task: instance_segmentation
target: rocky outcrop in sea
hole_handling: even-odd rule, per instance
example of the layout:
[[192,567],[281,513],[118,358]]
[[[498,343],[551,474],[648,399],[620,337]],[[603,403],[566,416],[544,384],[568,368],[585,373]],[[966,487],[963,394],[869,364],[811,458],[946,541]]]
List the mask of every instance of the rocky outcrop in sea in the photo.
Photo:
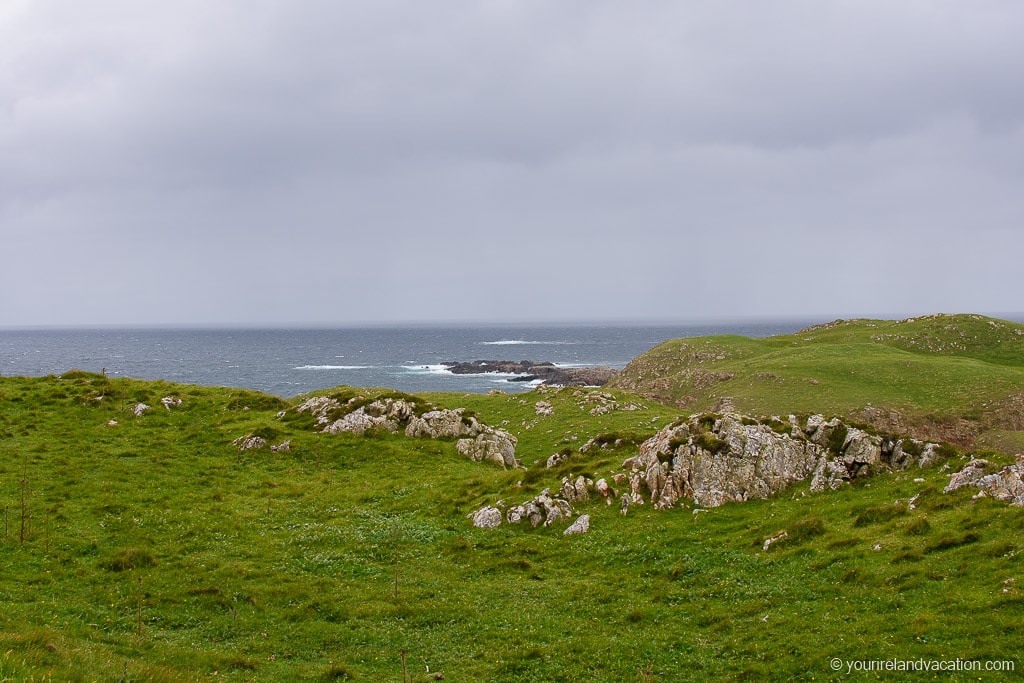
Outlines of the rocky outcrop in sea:
[[602,386],[619,372],[614,368],[606,366],[571,368],[561,368],[550,362],[491,360],[478,360],[470,362],[454,362],[444,364],[448,371],[454,374],[475,374],[498,373],[516,375],[508,381],[519,382],[539,381],[545,384],[565,386]]

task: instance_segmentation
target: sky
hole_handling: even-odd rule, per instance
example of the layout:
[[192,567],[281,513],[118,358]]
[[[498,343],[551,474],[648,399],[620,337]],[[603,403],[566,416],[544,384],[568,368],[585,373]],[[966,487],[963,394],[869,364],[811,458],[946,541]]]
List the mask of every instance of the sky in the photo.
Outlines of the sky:
[[178,0],[174,3],[127,0],[3,0],[0,4],[0,327],[123,325],[338,325],[399,322],[685,321],[761,317],[893,317],[940,312],[1020,312],[1024,287],[1024,4],[1016,0],[881,0],[653,1]]

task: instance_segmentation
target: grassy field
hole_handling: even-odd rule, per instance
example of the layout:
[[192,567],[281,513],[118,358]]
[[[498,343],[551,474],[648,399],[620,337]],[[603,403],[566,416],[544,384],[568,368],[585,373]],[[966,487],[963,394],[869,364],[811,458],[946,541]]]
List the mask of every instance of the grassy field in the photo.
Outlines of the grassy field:
[[[291,413],[302,398],[287,401],[253,392],[123,380],[72,371],[59,378],[0,378],[0,502],[6,514],[0,568],[0,681],[362,680],[553,681],[846,680],[829,660],[919,659],[1014,660],[1024,645],[1021,555],[1024,512],[987,499],[972,500],[969,492],[941,494],[949,476],[938,468],[876,477],[830,494],[810,494],[803,484],[778,497],[701,512],[634,507],[626,517],[599,501],[576,503],[576,511],[593,516],[589,535],[563,536],[563,527],[502,526],[490,531],[473,528],[466,516],[486,503],[526,501],[570,473],[609,477],[636,448],[636,443],[679,416],[679,410],[615,391],[569,389],[514,395],[437,394],[418,399],[474,411],[481,421],[516,433],[525,471],[472,462],[456,454],[453,442],[389,436],[320,435]],[[231,441],[255,432],[293,445],[289,452],[239,451]],[[940,674],[939,680],[1005,680],[1005,673]],[[600,434],[620,449],[578,451],[580,444]],[[572,449],[568,462],[547,471],[544,460],[558,450]],[[784,528],[791,536],[764,552],[763,540]],[[166,411],[159,403],[161,396],[181,397],[182,406]],[[155,407],[137,418],[129,410],[138,401]],[[554,415],[538,415],[536,402],[550,401]],[[921,493],[913,510],[904,502]]]
[[667,404],[694,411],[710,409],[723,397],[729,397],[737,409],[755,415],[818,413],[843,416],[890,430],[953,441],[967,446],[989,431],[1024,431],[1024,325],[977,315],[937,315],[899,321],[867,320],[839,321],[794,333],[760,340],[730,335],[671,340],[636,358],[610,385],[645,395]]

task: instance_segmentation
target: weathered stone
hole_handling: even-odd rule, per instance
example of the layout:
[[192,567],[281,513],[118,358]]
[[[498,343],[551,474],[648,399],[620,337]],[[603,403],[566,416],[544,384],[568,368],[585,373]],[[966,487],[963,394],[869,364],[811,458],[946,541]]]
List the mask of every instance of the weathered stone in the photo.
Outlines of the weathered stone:
[[552,404],[547,401],[538,401],[535,405],[535,411],[537,415],[544,416],[550,416],[554,413]]
[[810,437],[825,423],[825,419],[823,415],[819,414],[815,414],[808,417],[804,430],[805,434]]
[[815,470],[811,480],[810,489],[813,492],[822,492],[828,490],[836,490],[850,479],[849,471],[844,463],[839,460],[828,460],[827,456],[822,456]]
[[943,493],[948,493],[967,486],[976,486],[981,479],[986,475],[986,470],[990,463],[984,459],[973,459],[960,471],[951,475],[950,483],[944,489]]
[[549,457],[546,462],[546,468],[549,469],[558,465],[567,460],[572,454],[568,452],[563,452],[559,452],[554,454]]
[[923,468],[929,466],[935,462],[940,458],[940,448],[939,444],[931,443],[927,443],[918,461],[919,468]]
[[385,411],[381,411],[376,416],[367,410],[371,406],[364,406],[325,426],[322,431],[333,434],[345,432],[361,435],[372,429],[382,429],[392,433],[397,433],[399,428],[398,421],[387,416]]
[[172,408],[181,406],[183,402],[181,398],[171,397],[173,396],[162,397],[161,402],[166,410],[170,411]]
[[879,464],[881,460],[881,439],[856,428],[849,428],[842,449],[842,459],[849,469],[858,466],[873,466]]
[[831,438],[836,431],[844,427],[843,423],[837,418],[832,418],[831,420],[821,423],[812,433],[808,431],[808,437],[812,443],[824,448],[827,448]]
[[772,544],[781,540],[788,537],[788,532],[784,530],[779,532],[764,540],[763,545],[763,551],[767,552]]
[[[783,434],[778,434],[766,425],[751,424],[736,414],[727,414],[716,420],[711,430],[706,432],[698,416],[693,416],[687,424],[669,426],[641,445],[639,455],[624,461],[624,467],[630,470],[631,496],[633,504],[645,487],[650,492],[652,504],[661,509],[675,507],[680,498],[691,498],[699,505],[713,507],[726,502],[768,497],[795,482],[808,478],[814,471],[822,455],[822,448]],[[706,449],[713,443],[718,444],[713,452]]]
[[573,514],[569,502],[560,498],[551,498],[550,489],[546,489],[534,499],[513,507],[507,511],[506,518],[509,523],[518,523],[525,520],[529,521],[533,528],[543,523],[546,527],[559,520],[568,518]]
[[502,516],[501,512],[498,508],[491,506],[486,506],[469,515],[472,519],[473,526],[478,528],[491,529],[498,527],[502,521]]
[[564,535],[583,534],[589,532],[590,520],[590,515],[584,514],[577,518],[563,533]]
[[150,406],[143,403],[138,403],[133,406],[132,411],[133,415],[137,416],[137,417],[142,415],[150,409]]
[[1002,468],[998,473],[986,474],[989,464],[986,460],[974,459],[959,472],[952,475],[950,484],[944,489],[946,493],[970,486],[974,486],[982,490],[978,496],[986,495],[1014,506],[1024,506],[1024,455],[1017,455],[1015,463]]
[[521,463],[515,458],[516,438],[504,430],[488,427],[474,438],[459,439],[456,443],[456,448],[459,453],[475,461],[484,461],[493,462],[500,465],[504,468],[511,467],[521,467]]
[[475,436],[482,431],[482,427],[475,417],[464,418],[462,409],[454,410],[436,410],[427,412],[419,417],[412,416],[405,430],[405,435],[409,437],[452,438]]
[[254,449],[262,448],[267,445],[267,441],[262,437],[254,435],[247,435],[233,440],[233,445],[237,447],[239,451],[244,451]]
[[287,452],[291,450],[291,440],[285,440],[279,444],[270,446],[270,450],[275,453]]
[[308,399],[295,410],[300,413],[305,412],[309,412],[316,418],[317,424],[322,425],[330,421],[328,415],[335,411],[340,409],[340,404],[336,399],[324,396],[316,396]]

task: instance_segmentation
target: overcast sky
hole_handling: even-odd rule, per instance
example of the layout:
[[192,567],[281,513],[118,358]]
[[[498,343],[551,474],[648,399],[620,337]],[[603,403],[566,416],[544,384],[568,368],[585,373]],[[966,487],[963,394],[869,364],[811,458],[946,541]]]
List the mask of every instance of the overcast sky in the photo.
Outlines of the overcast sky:
[[613,1],[179,0],[170,4],[129,0],[1,0],[0,19],[0,326],[135,324],[343,324],[408,321],[560,321],[874,315],[1024,311],[1024,2],[975,0],[695,2]]

